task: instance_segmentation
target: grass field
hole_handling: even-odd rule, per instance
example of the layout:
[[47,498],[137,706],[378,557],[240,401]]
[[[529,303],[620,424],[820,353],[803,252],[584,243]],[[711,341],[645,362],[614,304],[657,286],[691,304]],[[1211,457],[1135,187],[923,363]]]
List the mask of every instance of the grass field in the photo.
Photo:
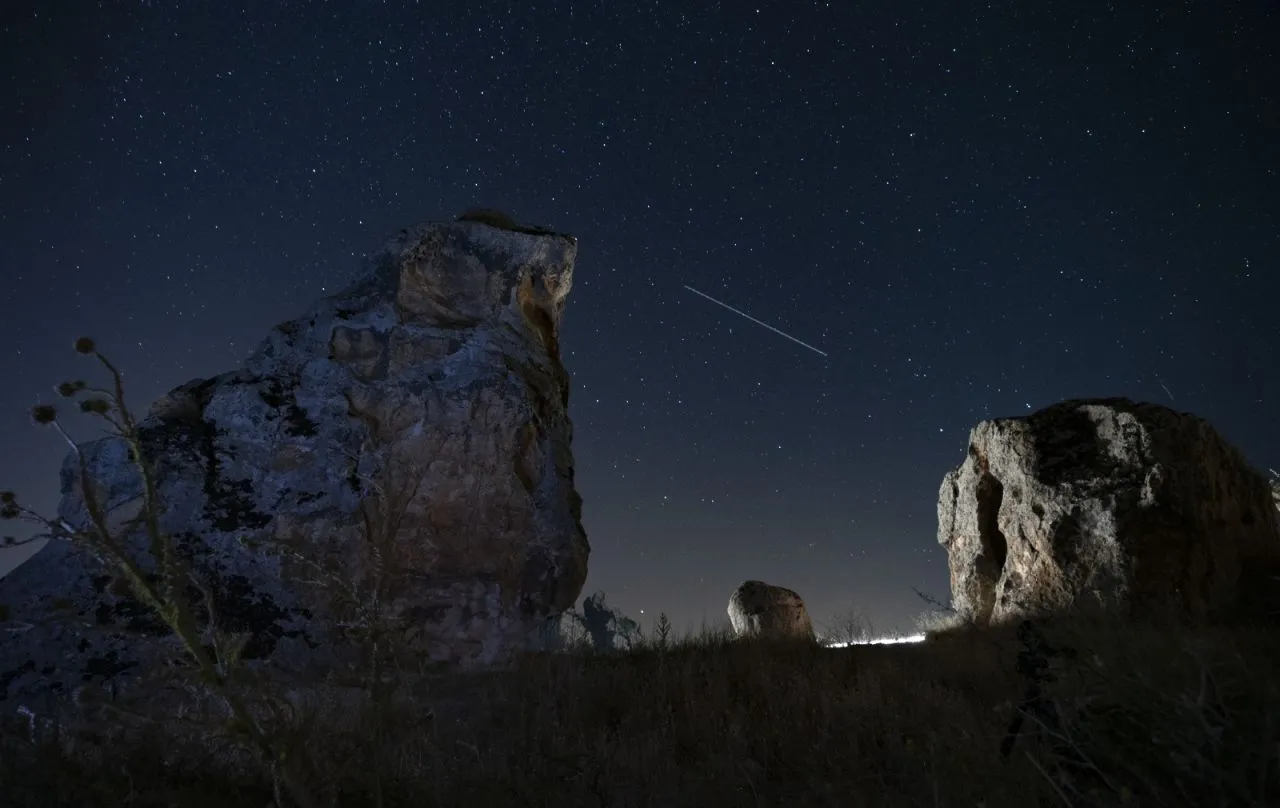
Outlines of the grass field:
[[[272,726],[293,738],[289,763],[319,805],[356,806],[1019,806],[1272,806],[1280,804],[1280,631],[1271,628],[1202,630],[1066,621],[1029,630],[954,630],[920,643],[833,648],[794,642],[732,641],[722,632],[708,631],[658,647],[604,655],[587,652],[528,654],[510,669],[470,674],[400,675],[379,708],[361,689],[339,688]],[[110,743],[83,738],[58,742],[21,720],[7,723],[0,769],[0,804],[7,806],[266,806],[273,800],[270,775],[249,754],[209,723],[124,721]]]

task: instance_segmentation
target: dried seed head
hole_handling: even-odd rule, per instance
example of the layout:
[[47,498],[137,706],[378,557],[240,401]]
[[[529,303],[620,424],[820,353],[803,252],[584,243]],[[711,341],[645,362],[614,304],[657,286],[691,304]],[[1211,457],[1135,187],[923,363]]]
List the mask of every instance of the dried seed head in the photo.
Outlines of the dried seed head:
[[80,402],[80,408],[83,413],[102,415],[110,411],[111,405],[109,401],[102,399],[87,399]]
[[53,423],[57,417],[56,408],[51,405],[38,405],[31,408],[32,416],[36,423],[44,425]]
[[94,341],[88,337],[79,337],[74,344],[74,348],[78,353],[87,355],[94,353],[96,349]]

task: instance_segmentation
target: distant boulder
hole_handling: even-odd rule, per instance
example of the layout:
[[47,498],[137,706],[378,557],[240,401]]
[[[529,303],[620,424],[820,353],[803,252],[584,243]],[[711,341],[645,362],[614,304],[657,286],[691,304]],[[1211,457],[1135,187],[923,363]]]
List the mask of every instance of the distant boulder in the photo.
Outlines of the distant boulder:
[[1277,588],[1273,577],[1280,566],[1280,534],[1273,495],[1267,481],[1203,419],[1158,405],[1114,398],[1064,401],[1026,416],[985,421],[972,429],[966,461],[943,478],[938,501],[938,541],[948,552],[953,606],[961,616],[978,624],[1002,623],[1019,617],[1094,607],[1130,615],[1172,613],[1197,622],[1265,617]]
[[727,611],[736,636],[762,636],[780,638],[799,638],[812,639],[814,635],[812,624],[803,600],[795,591],[756,580],[749,580],[740,585],[731,595]]

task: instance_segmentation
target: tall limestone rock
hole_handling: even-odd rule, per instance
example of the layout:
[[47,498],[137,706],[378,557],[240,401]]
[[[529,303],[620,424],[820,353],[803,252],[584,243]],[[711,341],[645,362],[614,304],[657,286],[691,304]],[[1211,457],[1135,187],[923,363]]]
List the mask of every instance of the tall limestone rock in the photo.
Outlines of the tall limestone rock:
[[967,460],[943,478],[938,501],[938,540],[948,552],[953,606],[978,624],[998,623],[1030,615],[1092,605],[1127,614],[1174,612],[1197,621],[1268,619],[1280,588],[1280,531],[1268,482],[1204,420],[1157,405],[1118,399],[1068,400],[1026,416],[984,421],[971,431]]
[[[341,618],[332,605],[335,587],[322,580],[336,569],[351,581],[369,572],[360,503],[390,502],[401,516],[383,563],[399,582],[395,601],[383,605],[397,631],[421,659],[462,666],[500,661],[550,616],[572,607],[586,578],[589,547],[580,519],[567,410],[569,379],[560,359],[559,329],[578,248],[573,237],[539,229],[463,220],[406,229],[390,242],[358,281],[272,331],[238,370],[184,384],[155,403],[141,426],[147,452],[156,463],[163,526],[213,595],[221,629],[249,634],[245,659],[311,675],[340,664],[319,615]],[[181,653],[152,614],[94,560],[63,542],[54,542],[0,583],[5,624],[0,632],[0,700],[70,692],[88,681],[121,685]],[[106,438],[81,445],[91,478],[118,525],[138,511],[143,486],[122,440]],[[88,524],[74,454],[64,464],[59,516],[74,525]],[[146,557],[143,534],[128,532],[129,547]]]

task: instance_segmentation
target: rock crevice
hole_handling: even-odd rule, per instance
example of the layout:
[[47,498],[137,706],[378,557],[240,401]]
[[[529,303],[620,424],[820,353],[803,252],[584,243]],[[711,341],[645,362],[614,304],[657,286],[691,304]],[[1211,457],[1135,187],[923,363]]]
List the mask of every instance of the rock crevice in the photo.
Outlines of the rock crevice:
[[1275,520],[1256,516],[1273,507],[1267,481],[1204,420],[1160,406],[1121,399],[1068,400],[1024,417],[984,421],[972,430],[967,461],[944,477],[938,496],[938,541],[948,551],[953,605],[962,616],[979,624],[1004,622],[1024,616],[1093,607],[1128,613],[1173,613],[1196,621],[1261,618],[1277,588],[1260,581],[1280,571],[1280,529]]

